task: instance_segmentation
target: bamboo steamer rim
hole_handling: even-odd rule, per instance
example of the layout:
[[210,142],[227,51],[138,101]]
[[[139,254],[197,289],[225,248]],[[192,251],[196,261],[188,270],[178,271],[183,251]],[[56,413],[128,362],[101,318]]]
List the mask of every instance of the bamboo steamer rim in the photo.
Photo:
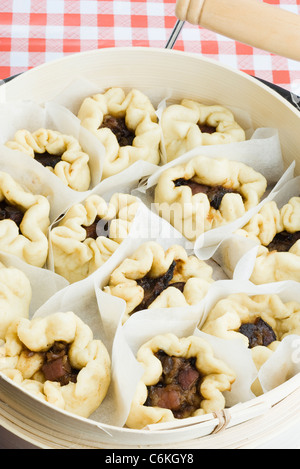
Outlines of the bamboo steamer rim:
[[[134,59],[140,60],[144,56],[144,64],[156,58],[161,66],[169,61],[173,67],[175,62],[193,63],[190,68],[205,67],[212,73],[216,71],[224,72],[225,76],[236,78],[237,82],[241,82],[274,101],[277,107],[286,112],[287,117],[294,121],[291,130],[287,125],[284,131],[295,137],[295,142],[289,150],[287,163],[296,155],[295,149],[299,148],[297,136],[293,131],[299,123],[299,111],[276,92],[254,78],[242,72],[220,64],[212,59],[200,57],[196,54],[171,50],[137,47],[122,47],[83,52],[70,55],[47,64],[41,65],[17,77],[5,85],[9,100],[19,99],[18,94],[31,99],[30,94],[41,79],[46,79],[48,73],[52,79],[59,69],[65,73],[70,70],[73,78],[73,72],[81,69],[80,65],[82,61],[86,64],[96,63],[103,58],[110,65],[115,59],[130,58],[131,63]],[[273,390],[257,399],[261,401],[271,402],[270,409],[264,414],[229,428],[225,425],[220,433],[200,437],[162,445],[150,443],[151,447],[176,448],[190,448],[229,447],[233,448],[255,446],[271,435],[279,433],[279,426],[275,424],[276,418],[280,419],[281,428],[289,428],[300,409],[300,374]],[[0,381],[0,425],[21,439],[40,448],[63,448],[84,447],[69,436],[61,432],[58,439],[56,433],[52,426],[53,422],[48,423],[51,429],[50,436],[42,431],[42,427],[36,422],[31,427],[29,418],[13,406],[8,404],[5,397],[1,393],[1,378]],[[149,433],[127,429],[120,429],[132,438],[132,443],[119,443],[114,440],[114,448],[127,448],[136,447],[135,436]],[[110,446],[105,442],[93,441],[88,435],[80,435],[87,448],[105,448]],[[50,99],[56,92],[57,78],[51,90],[47,92]],[[81,419],[75,416],[71,416],[72,420],[83,423]],[[116,427],[104,426],[108,432]],[[90,80],[90,69],[85,73]],[[288,135],[285,139],[288,144],[291,139]],[[55,409],[55,412],[64,413]],[[267,425],[270,420],[273,424]],[[138,444],[139,449],[143,446]],[[30,91],[28,95],[26,88]],[[217,420],[215,426],[219,425]]]
[[[279,437],[282,441],[282,434],[292,428],[295,422],[300,428],[300,373],[288,381],[262,396],[254,399],[257,404],[269,401],[264,410],[261,414],[246,421],[225,429],[219,433],[172,443],[150,444],[135,444],[136,436],[141,434],[148,435],[146,430],[119,429],[129,434],[132,439],[132,444],[122,444],[117,441],[113,440],[113,444],[95,439],[93,433],[86,433],[79,430],[77,439],[68,432],[69,428],[64,426],[57,428],[56,425],[60,416],[69,416],[71,421],[77,425],[88,421],[88,419],[81,418],[59,409],[53,409],[49,403],[40,403],[54,411],[56,415],[52,420],[45,420],[45,414],[39,421],[36,417],[33,422],[31,413],[34,401],[41,402],[22,389],[17,390],[28,396],[30,403],[28,408],[19,406],[11,407],[4,402],[0,392],[0,425],[6,430],[29,445],[42,449],[133,449],[137,448],[168,449],[254,449],[258,446],[268,442],[274,437]],[[102,425],[108,433],[116,428],[109,425]],[[163,433],[157,432],[162,440]],[[176,430],[173,435],[176,437]]]
[[[13,79],[4,84],[9,94],[9,100],[15,100],[14,94],[17,87],[20,86],[20,97],[24,98],[24,90],[22,94],[22,86],[28,86],[28,81],[33,81],[35,86],[38,84],[36,76],[44,77],[47,71],[52,69],[54,71],[60,68],[69,74],[69,67],[77,67],[78,75],[85,77],[85,74],[78,65],[81,60],[91,64],[105,56],[107,58],[111,57],[113,61],[116,54],[116,59],[120,59],[130,55],[135,55],[139,59],[145,55],[149,55],[149,59],[144,59],[145,63],[155,56],[163,62],[171,57],[179,60],[182,58],[194,60],[205,65],[210,65],[221,70],[226,71],[236,76],[240,77],[243,81],[247,81],[264,90],[286,106],[289,110],[298,115],[299,111],[276,91],[251,75],[229,65],[220,63],[215,59],[208,57],[202,56],[197,53],[171,49],[161,49],[153,47],[136,46],[132,47],[121,46],[119,47],[109,47],[101,49],[91,50],[68,54],[67,56],[56,59],[49,62],[43,63],[24,72],[11,77]],[[93,80],[93,77],[87,74],[87,79]],[[53,93],[47,97],[49,98],[53,97]],[[25,97],[30,100],[30,95]]]

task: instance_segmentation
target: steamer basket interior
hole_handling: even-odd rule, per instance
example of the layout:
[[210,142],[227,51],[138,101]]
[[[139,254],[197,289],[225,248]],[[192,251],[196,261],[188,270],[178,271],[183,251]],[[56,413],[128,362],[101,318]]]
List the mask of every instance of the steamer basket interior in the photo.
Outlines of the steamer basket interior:
[[[173,101],[184,98],[197,99],[206,102],[241,108],[250,114],[254,127],[272,127],[278,129],[286,168],[294,161],[296,162],[296,174],[300,175],[300,158],[299,154],[300,142],[300,113],[294,106],[272,89],[254,78],[243,73],[223,66],[211,60],[194,55],[176,51],[147,48],[115,48],[77,54],[33,69],[9,81],[5,87],[5,99],[10,102],[26,99],[41,103],[52,100],[60,93],[76,78],[90,80],[98,86],[99,90],[114,86],[126,88],[137,88],[145,92],[149,90],[157,90],[157,100],[170,93]],[[107,447],[122,448],[141,446],[195,448],[224,447],[239,447],[257,445],[273,432],[268,422],[274,422],[272,415],[282,419],[282,430],[287,432],[291,428],[293,416],[300,413],[300,405],[295,409],[293,397],[299,394],[300,377],[296,376],[291,383],[282,386],[280,390],[269,394],[266,407],[252,420],[227,429],[220,435],[209,436],[215,425],[208,432],[207,427],[203,430],[199,427],[173,431],[148,433],[105,426],[101,429],[95,422],[74,417],[43,404],[11,385],[7,380],[0,378],[0,424],[9,432],[31,445],[43,448],[64,448],[79,447],[103,448]],[[283,411],[282,402],[290,402],[292,411]],[[293,420],[293,425],[297,424],[299,429],[300,421]]]

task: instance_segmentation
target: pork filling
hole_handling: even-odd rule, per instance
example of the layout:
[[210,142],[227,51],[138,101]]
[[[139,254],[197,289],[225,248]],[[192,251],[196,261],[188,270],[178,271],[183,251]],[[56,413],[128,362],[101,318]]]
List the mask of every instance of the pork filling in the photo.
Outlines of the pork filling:
[[92,224],[88,226],[84,225],[83,226],[83,227],[86,231],[86,239],[91,238],[96,240],[98,237],[103,236],[108,238],[109,236],[109,230],[111,221],[105,220],[97,216]]
[[192,416],[195,411],[200,408],[200,404],[203,399],[200,392],[200,385],[203,377],[195,366],[196,358],[191,358],[187,359],[182,357],[176,357],[167,355],[163,350],[159,350],[155,355],[161,362],[162,366],[162,374],[158,383],[147,387],[148,391],[148,396],[144,405],[147,406],[165,408],[171,410],[175,418],[183,419]]
[[120,117],[116,117],[109,115],[105,115],[102,123],[98,129],[105,128],[109,128],[113,132],[116,137],[120,147],[127,146],[131,146],[135,137],[135,133],[129,129],[126,125],[125,118]]
[[51,348],[46,352],[44,354],[44,363],[41,369],[44,375],[45,379],[50,381],[59,382],[63,386],[69,384],[70,381],[76,383],[79,370],[76,370],[71,366],[68,355],[69,348],[70,346],[64,342],[55,342]]
[[268,346],[273,342],[277,340],[276,334],[275,333],[269,324],[268,324],[259,317],[257,317],[254,323],[245,323],[240,326],[239,332],[246,336],[249,340],[249,348],[251,349],[257,346]]
[[188,180],[189,179],[180,178],[174,181],[175,187],[186,186],[190,187],[193,195],[200,193],[206,194],[209,200],[210,204],[215,210],[219,210],[222,201],[225,194],[230,193],[239,193],[238,191],[220,186],[221,185],[215,186],[211,186],[198,183],[192,179]]
[[209,125],[204,123],[202,124],[199,123],[197,124],[201,132],[204,133],[212,134],[216,132],[216,127],[212,126]]
[[51,154],[47,152],[41,153],[36,153],[35,151],[34,157],[36,161],[37,161],[45,167],[50,167],[54,169],[55,165],[61,161],[61,155],[57,155]]
[[2,220],[9,219],[15,222],[16,223],[19,228],[24,216],[24,213],[19,209],[17,207],[10,204],[4,199],[4,200],[0,202],[0,221]]
[[178,289],[182,292],[184,288],[185,284],[184,282],[171,283],[176,265],[174,260],[165,274],[157,278],[153,278],[147,275],[140,279],[136,280],[137,284],[143,288],[144,292],[144,296],[142,301],[133,311],[133,313],[143,310],[148,308],[153,301],[166,289],[170,286],[174,287]]
[[286,231],[282,231],[276,235],[272,241],[267,247],[269,251],[288,252],[291,248],[300,238],[300,231],[298,231],[294,233],[290,233]]

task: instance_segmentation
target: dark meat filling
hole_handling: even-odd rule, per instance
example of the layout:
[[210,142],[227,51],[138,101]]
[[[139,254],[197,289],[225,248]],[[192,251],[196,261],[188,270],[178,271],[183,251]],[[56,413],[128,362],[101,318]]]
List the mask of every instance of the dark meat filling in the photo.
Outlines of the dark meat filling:
[[97,239],[98,237],[103,236],[108,238],[109,236],[109,230],[111,221],[109,219],[109,221],[102,219],[97,216],[95,220],[91,225],[87,226],[84,225],[83,227],[86,231],[86,239],[89,238]]
[[202,124],[198,123],[198,126],[202,133],[205,133],[212,134],[216,132],[216,127],[208,125],[209,124]]
[[42,367],[42,371],[46,380],[58,382],[63,386],[68,384],[70,382],[76,383],[77,377],[79,371],[72,368],[68,357],[69,345],[63,342],[55,342],[52,347],[48,351],[44,353],[45,360]]
[[53,168],[61,161],[61,155],[57,155],[51,154],[47,152],[43,152],[45,153],[35,153],[34,156],[35,160],[37,161],[45,167],[49,166]]
[[251,349],[257,346],[268,346],[273,342],[277,340],[276,334],[271,327],[264,321],[259,317],[252,323],[246,323],[241,325],[239,332],[246,336],[249,340],[249,348]]
[[192,180],[188,180],[183,178],[180,178],[174,181],[175,187],[186,186],[190,187],[193,195],[200,193],[206,194],[212,207],[217,210],[219,209],[223,198],[227,193],[240,193],[237,191],[232,189],[228,189],[220,185],[216,186],[210,186],[198,183]]
[[155,278],[150,277],[146,276],[141,279],[136,280],[137,284],[143,288],[144,292],[144,297],[142,301],[133,311],[133,313],[143,310],[148,308],[151,303],[166,289],[170,286],[177,288],[181,291],[183,291],[185,283],[183,282],[178,282],[171,284],[170,283],[173,277],[176,265],[176,261],[173,261],[167,272],[163,275],[159,277]]
[[135,137],[135,133],[126,127],[125,118],[120,118],[109,115],[105,115],[102,123],[99,129],[104,128],[109,128],[113,132],[116,137],[118,142],[121,147],[129,145],[131,146]]
[[0,221],[2,220],[9,219],[15,222],[19,228],[21,223],[24,216],[24,213],[19,209],[15,206],[11,205],[5,200],[4,200],[0,202]]
[[296,233],[290,233],[286,231],[282,231],[276,235],[272,241],[267,247],[270,251],[286,252],[290,250],[293,245],[300,239],[300,231],[294,232]]
[[159,381],[156,385],[148,386],[148,397],[144,405],[169,409],[173,412],[174,417],[180,419],[190,417],[196,410],[200,408],[202,397],[199,389],[203,377],[195,367],[196,359],[192,358],[188,359],[180,357],[169,356],[163,350],[159,350],[155,355],[161,361],[163,370]]

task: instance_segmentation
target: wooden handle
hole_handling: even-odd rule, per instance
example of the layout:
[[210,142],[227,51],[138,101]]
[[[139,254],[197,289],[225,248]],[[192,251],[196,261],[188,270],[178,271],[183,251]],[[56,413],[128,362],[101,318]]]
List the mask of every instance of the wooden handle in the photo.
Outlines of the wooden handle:
[[175,13],[178,19],[201,26],[207,29],[248,45],[291,59],[300,61],[300,16],[269,4],[264,3],[259,0],[177,0],[176,9]]

